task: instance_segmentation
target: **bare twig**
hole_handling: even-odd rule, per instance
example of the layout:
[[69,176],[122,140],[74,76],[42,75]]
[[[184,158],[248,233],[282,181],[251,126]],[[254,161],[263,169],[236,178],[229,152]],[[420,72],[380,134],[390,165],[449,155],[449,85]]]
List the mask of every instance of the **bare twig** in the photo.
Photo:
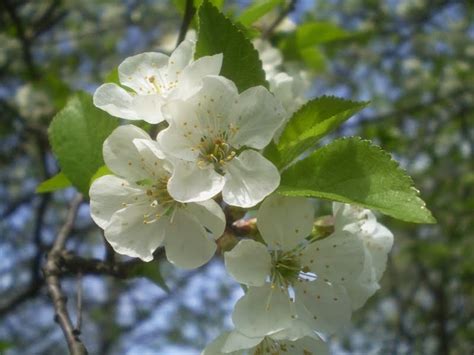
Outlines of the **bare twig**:
[[186,0],[185,9],[177,41],[176,47],[184,40],[189,27],[196,11],[193,2],[193,0]]
[[275,20],[264,33],[263,32],[262,38],[266,39],[270,38],[273,33],[273,32],[278,26],[289,14],[295,10],[297,2],[297,0],[291,0],[288,5],[288,6],[283,9],[279,15]]
[[82,302],[83,296],[82,277],[82,273],[78,273],[77,278],[77,315],[76,330],[76,334],[80,334],[81,333],[82,321]]
[[13,311],[19,306],[32,298],[36,297],[39,293],[44,283],[45,282],[41,279],[33,283],[31,283],[28,287],[6,302],[2,302],[0,305],[0,317],[2,317],[9,313]]
[[48,256],[44,269],[45,279],[51,299],[52,298],[55,310],[55,320],[60,324],[67,342],[70,353],[76,355],[80,355],[87,354],[87,351],[79,336],[75,330],[68,312],[66,303],[67,299],[62,291],[59,278],[61,269],[61,256],[65,246],[66,241],[74,224],[77,212],[82,200],[82,195],[78,194],[72,202],[65,221],[55,240],[52,248]]

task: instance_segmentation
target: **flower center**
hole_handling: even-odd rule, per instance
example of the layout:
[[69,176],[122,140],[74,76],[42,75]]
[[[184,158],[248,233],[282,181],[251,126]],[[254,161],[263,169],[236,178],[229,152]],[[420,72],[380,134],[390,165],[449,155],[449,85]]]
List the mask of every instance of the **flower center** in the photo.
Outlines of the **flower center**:
[[284,354],[288,354],[289,349],[286,345],[267,337],[265,337],[263,341],[257,346],[253,353],[253,355],[265,355]]
[[205,166],[209,163],[213,165],[216,172],[223,175],[224,171],[223,169],[226,163],[230,161],[235,157],[236,153],[235,149],[226,142],[224,137],[217,138],[213,139],[205,137],[201,137],[201,142],[199,146],[200,150],[199,160],[198,164]]
[[152,206],[154,207],[158,205],[163,206],[161,207],[166,207],[175,202],[173,198],[169,194],[167,189],[167,185],[169,178],[167,177],[163,177],[155,182],[149,185],[145,182],[145,186],[147,187],[146,193]]
[[302,267],[300,263],[299,256],[293,252],[273,251],[272,256],[271,281],[272,287],[281,287],[286,288],[293,284],[294,282],[298,280]]
[[146,188],[146,194],[151,207],[156,208],[161,207],[160,212],[155,213],[151,213],[144,215],[143,223],[146,224],[152,223],[159,219],[162,215],[170,215],[178,204],[169,194],[167,188],[167,183],[170,177],[163,177],[158,180],[154,182],[144,180],[137,183]]

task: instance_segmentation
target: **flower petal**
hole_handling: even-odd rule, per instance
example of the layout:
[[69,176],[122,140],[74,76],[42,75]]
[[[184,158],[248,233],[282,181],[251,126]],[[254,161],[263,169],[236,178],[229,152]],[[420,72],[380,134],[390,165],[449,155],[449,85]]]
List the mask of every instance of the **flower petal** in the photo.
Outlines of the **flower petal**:
[[262,287],[249,287],[247,293],[236,303],[232,317],[233,322],[237,330],[247,336],[254,337],[269,335],[286,328],[291,325],[293,313],[293,306],[286,291],[279,288],[271,288],[270,283]]
[[154,85],[149,79],[151,77],[156,77],[156,81],[161,77],[159,74],[168,63],[168,56],[161,53],[149,52],[145,52],[125,59],[119,66],[118,69],[120,83],[132,89],[137,93],[141,95],[151,94],[157,91]]
[[216,134],[220,131],[228,130],[229,117],[231,115],[233,103],[238,99],[238,91],[235,85],[232,81],[221,76],[210,75],[203,78],[200,90],[187,101],[193,105],[201,122],[201,126],[207,129],[209,135]]
[[248,89],[239,95],[237,102],[232,107],[232,114],[230,119],[236,132],[229,141],[231,145],[237,148],[244,146],[248,146],[257,149],[262,149],[269,144],[272,139],[274,134],[284,121],[286,113],[281,105],[275,97],[266,89],[262,86],[256,86]]
[[222,349],[226,342],[231,332],[224,332],[215,339],[209,344],[206,347],[201,353],[201,355],[245,355],[246,352],[242,350],[242,351],[223,352]]
[[365,303],[380,287],[377,281],[376,274],[374,269],[372,265],[372,259],[369,251],[365,248],[365,258],[364,267],[361,273],[358,277],[354,279],[350,279],[346,282],[344,282],[344,286],[346,289],[347,293],[350,298],[353,310],[361,308]]
[[350,233],[341,231],[334,233],[328,237],[323,239],[317,240],[309,245],[302,251],[301,262],[304,267],[307,267],[320,278],[330,281],[332,283],[343,283],[349,280],[358,278],[364,266],[365,256],[363,244],[359,237]]
[[104,161],[111,171],[118,175],[134,181],[144,179],[149,177],[147,172],[142,169],[142,158],[139,152],[136,148],[133,142],[134,139],[151,139],[147,133],[141,129],[133,125],[125,125],[117,127],[104,142],[103,147],[103,153]]
[[236,351],[241,350],[251,349],[258,345],[262,341],[264,337],[250,337],[246,336],[235,330],[230,332],[222,348],[221,348],[224,353],[232,353]]
[[201,144],[200,140],[204,133],[200,122],[192,105],[186,102],[178,100],[173,100],[168,103],[165,108],[166,115],[169,117],[170,126],[159,133],[157,139],[163,150],[168,154],[173,157],[189,161],[195,161],[198,157],[200,152],[199,147]]
[[208,200],[220,192],[225,182],[224,177],[215,172],[212,166],[204,168],[200,168],[193,162],[179,161],[175,161],[173,174],[168,183],[168,190],[170,194],[176,201],[183,202],[198,202]]
[[127,91],[115,84],[111,83],[106,83],[97,88],[93,97],[93,102],[95,106],[105,111],[113,116],[131,120],[137,120],[142,119],[137,114],[133,104],[133,97]]
[[137,95],[133,97],[131,105],[135,112],[138,118],[152,124],[158,123],[164,120],[164,117],[162,113],[162,106],[164,105],[165,101],[161,95],[155,94],[148,95]]
[[291,197],[274,194],[264,200],[258,211],[257,220],[257,226],[264,240],[270,247],[285,250],[291,250],[303,241],[312,231],[314,216],[314,208],[309,199],[301,197]]
[[319,279],[312,281],[306,281],[298,282],[294,288],[298,314],[298,318],[306,322],[316,331],[331,334],[337,331],[349,323],[352,309],[350,301],[345,290],[342,286],[329,284]]
[[224,254],[226,270],[237,282],[251,286],[264,286],[266,279],[270,274],[271,268],[271,258],[264,244],[251,240],[241,240],[232,250]]
[[166,227],[165,248],[167,259],[172,263],[184,269],[191,269],[201,266],[210,260],[214,254],[217,247],[214,241],[212,241],[207,237],[207,233],[201,224],[186,211],[178,208],[170,220]]
[[226,219],[223,211],[219,204],[212,200],[207,200],[207,201],[191,203],[186,204],[185,209],[191,214],[208,230],[209,230],[215,239],[219,238],[224,232],[226,224]]
[[390,251],[393,245],[393,234],[386,227],[379,223],[377,223],[375,231],[369,236],[363,238],[365,245],[371,255],[372,266],[373,266],[376,275],[376,279],[380,280],[386,267],[387,255]]
[[205,76],[212,75],[219,75],[222,66],[223,56],[222,54],[217,54],[215,55],[202,57],[195,61],[185,68],[180,76],[175,95],[179,96],[181,98],[188,98],[198,90],[202,84],[202,81]]
[[144,215],[150,214],[150,209],[149,205],[142,205],[131,205],[116,212],[112,217],[104,232],[105,237],[117,253],[133,257],[137,257],[145,261],[151,261],[153,258],[153,252],[163,243],[166,221],[163,217],[153,223],[144,223]]
[[229,204],[240,207],[248,208],[256,205],[277,188],[280,182],[280,176],[276,167],[259,153],[252,150],[246,150],[237,157],[231,160],[226,167],[225,184],[222,191],[224,201]]
[[[303,337],[308,336],[315,336],[315,333],[309,324],[303,320],[296,318],[298,319],[293,319],[290,326],[278,332],[271,335],[271,338],[275,340],[289,340],[294,341]],[[295,307],[297,311],[299,309]]]
[[169,75],[175,73],[182,70],[192,62],[194,54],[195,44],[192,40],[185,40],[180,43],[172,53],[168,61],[168,67]]
[[92,184],[89,192],[90,200],[90,209],[91,217],[98,226],[104,229],[107,225],[115,212],[124,208],[129,204],[136,203],[145,203],[147,198],[145,192],[137,186],[133,186],[127,181],[113,175],[105,175],[95,180]]

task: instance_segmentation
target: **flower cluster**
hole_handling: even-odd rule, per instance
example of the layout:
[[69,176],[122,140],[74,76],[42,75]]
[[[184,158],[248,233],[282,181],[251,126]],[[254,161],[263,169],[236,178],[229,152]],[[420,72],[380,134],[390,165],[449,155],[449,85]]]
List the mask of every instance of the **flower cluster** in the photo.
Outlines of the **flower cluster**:
[[99,86],[94,95],[94,104],[114,116],[132,120],[142,119],[149,123],[167,122],[168,126],[154,139],[138,127],[129,124],[117,128],[104,143],[103,154],[106,165],[114,175],[107,175],[95,180],[90,189],[92,219],[104,230],[105,237],[117,252],[150,261],[157,247],[164,246],[169,261],[183,268],[192,268],[200,266],[209,260],[216,250],[214,239],[221,236],[226,225],[223,210],[212,198],[221,193],[225,204],[246,208],[255,206],[278,187],[280,180],[279,170],[258,152],[269,144],[284,118],[284,111],[277,99],[265,87],[254,87],[239,93],[233,82],[219,75],[222,63],[222,54],[193,60],[195,46],[193,40],[184,40],[169,57],[161,53],[144,53],[126,59],[118,68],[120,83],[126,88],[110,83]]
[[105,141],[103,147],[104,160],[111,173],[95,180],[90,188],[91,216],[116,252],[150,262],[157,247],[163,246],[169,262],[183,268],[196,268],[210,260],[217,250],[215,240],[223,234],[226,226],[226,218],[222,208],[228,206],[251,208],[259,205],[256,222],[258,233],[251,238],[242,238],[233,249],[224,253],[225,265],[229,274],[246,289],[245,295],[237,302],[232,317],[236,329],[222,334],[203,351],[205,355],[235,353],[272,354],[282,352],[307,354],[326,353],[325,336],[335,333],[349,322],[353,310],[359,308],[377,290],[393,240],[392,234],[368,210],[335,203],[330,225],[325,233],[319,233],[315,227],[315,211],[311,200],[301,197],[285,197],[274,193],[280,183],[280,171],[260,153],[274,139],[294,109],[285,104],[278,95],[261,86],[250,88],[240,93],[232,81],[219,75],[223,58],[221,54],[194,60],[194,42],[186,39],[169,57],[160,53],[145,53],[126,59],[118,69],[121,86],[114,84],[103,84],[94,94],[94,104],[112,115],[131,120],[143,120],[152,124],[163,122],[156,138],[134,125],[119,126]]

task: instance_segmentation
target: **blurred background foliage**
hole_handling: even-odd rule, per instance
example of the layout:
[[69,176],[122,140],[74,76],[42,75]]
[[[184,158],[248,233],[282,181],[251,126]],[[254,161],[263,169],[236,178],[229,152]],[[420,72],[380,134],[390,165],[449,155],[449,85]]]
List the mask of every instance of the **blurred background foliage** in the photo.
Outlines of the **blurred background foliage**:
[[[216,1],[230,17],[240,20],[248,36],[257,36],[261,31],[294,65],[311,70],[312,84],[308,97],[330,94],[357,100],[370,100],[372,105],[340,128],[336,135],[358,135],[374,141],[388,151],[408,170],[438,221],[437,225],[419,225],[404,223],[386,217],[380,218],[395,234],[395,242],[381,288],[365,307],[354,314],[352,325],[344,334],[331,340],[334,354],[471,354],[474,350],[474,6],[471,1],[441,0],[366,0],[266,1],[271,11],[255,23],[255,12],[244,12],[253,1]],[[49,194],[34,194],[37,184],[58,172],[58,168],[51,154],[47,139],[47,125],[72,92],[79,90],[93,91],[99,84],[113,77],[113,69],[127,56],[149,50],[171,51],[175,45],[185,1],[91,0],[3,0],[0,7],[0,353],[23,354],[53,354],[66,352],[66,346],[60,328],[54,323],[52,306],[46,292],[41,270],[45,255],[64,219],[68,205],[74,193],[71,189]],[[92,354],[195,354],[224,328],[231,326],[229,317],[233,304],[243,291],[225,275],[221,260],[217,258],[197,271],[182,272],[161,261],[161,275],[155,262],[135,273],[147,277],[119,280],[105,276],[84,275],[83,338]],[[84,203],[67,246],[81,256],[103,258],[107,253],[100,230],[92,223]],[[64,288],[69,298],[70,312],[75,315],[74,299],[78,281],[77,274],[64,276]],[[271,25],[294,2],[290,17],[298,26],[281,26],[272,30]],[[171,294],[157,286],[164,276]]]

